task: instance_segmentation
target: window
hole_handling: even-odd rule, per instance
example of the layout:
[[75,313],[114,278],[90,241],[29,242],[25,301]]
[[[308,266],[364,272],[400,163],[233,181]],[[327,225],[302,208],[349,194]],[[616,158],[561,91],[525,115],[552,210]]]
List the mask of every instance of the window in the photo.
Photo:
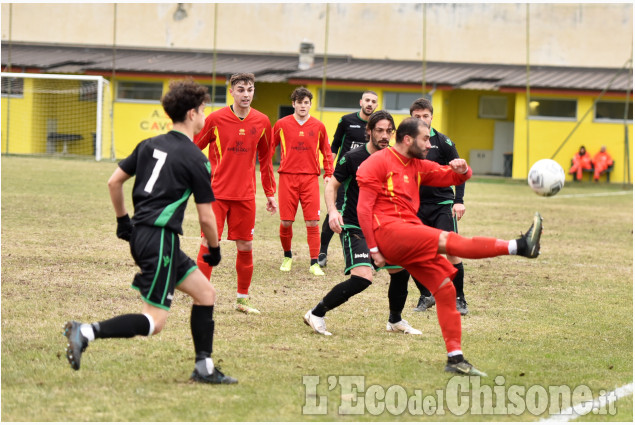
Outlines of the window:
[[139,82],[121,81],[117,83],[117,100],[131,100],[152,101],[160,101],[163,90],[163,83],[159,82]]
[[[327,108],[340,109],[350,109],[354,110],[359,109],[359,102],[362,96],[363,91],[354,91],[332,90],[327,90],[323,106],[326,110]],[[321,88],[319,94],[320,97],[324,94]]]
[[[421,93],[415,92],[393,92],[385,91],[383,99],[384,103],[384,109],[391,111],[404,111],[408,113],[413,102],[418,99],[422,97]],[[432,99],[428,96],[427,96],[428,100]]]
[[[212,99],[212,104],[221,105],[225,106],[227,101],[227,89],[225,85],[216,85],[216,91],[214,95],[214,99]],[[213,92],[213,84],[205,84],[211,97]]]
[[2,96],[9,96],[9,92],[11,97],[23,97],[24,87],[24,82],[23,78],[8,77],[6,78],[3,77],[1,80],[1,90]]
[[[625,102],[615,101],[598,101],[595,106],[595,120],[605,122],[624,121]],[[633,119],[633,103],[632,101],[628,103],[628,109],[626,117],[627,120],[632,121]]]
[[481,96],[479,100],[479,118],[494,119],[507,119],[507,98],[500,96]]
[[530,117],[541,119],[552,119],[575,120],[577,116],[577,100],[544,99],[536,98],[530,98],[529,109],[529,113]]

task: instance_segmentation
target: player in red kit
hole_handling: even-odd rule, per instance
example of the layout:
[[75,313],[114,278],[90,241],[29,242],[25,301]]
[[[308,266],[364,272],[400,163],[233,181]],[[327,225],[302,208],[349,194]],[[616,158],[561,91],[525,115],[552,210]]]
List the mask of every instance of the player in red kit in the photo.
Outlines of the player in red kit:
[[294,113],[277,121],[273,129],[273,151],[279,144],[281,148],[281,160],[279,170],[279,185],[278,198],[280,209],[280,238],[284,254],[284,258],[280,271],[291,271],[292,260],[291,244],[293,233],[292,226],[300,202],[306,225],[310,257],[310,273],[317,276],[324,276],[323,272],[318,264],[318,257],[320,246],[319,220],[320,216],[320,200],[319,177],[321,170],[319,161],[320,151],[323,156],[324,179],[327,184],[333,173],[333,160],[324,124],[309,114],[313,95],[308,89],[301,87],[294,90],[291,96]]
[[[252,73],[233,74],[230,79],[230,93],[234,100],[233,105],[225,107],[212,113],[206,118],[203,130],[193,140],[201,150],[209,145],[209,159],[211,166],[211,183],[217,200],[212,205],[216,217],[219,239],[223,232],[224,225],[226,220],[228,229],[227,239],[235,241],[237,249],[236,267],[237,275],[237,298],[236,309],[244,313],[259,314],[258,310],[252,307],[248,301],[248,294],[253,273],[252,243],[254,230],[256,209],[255,200],[255,171],[256,155],[260,164],[261,180],[267,200],[267,210],[273,215],[277,210],[277,204],[274,197],[276,187],[272,164],[271,137],[271,125],[268,117],[250,106],[253,99],[255,77]],[[209,280],[213,268],[206,263],[202,257],[208,253],[208,241],[203,237],[197,261],[197,265]]]
[[462,184],[471,177],[472,172],[465,160],[458,158],[451,161],[446,167],[424,159],[430,147],[430,126],[423,121],[412,117],[404,120],[397,129],[395,145],[374,154],[361,165],[357,173],[357,179],[360,189],[357,211],[360,225],[375,264],[380,268],[387,262],[401,265],[415,278],[426,285],[436,299],[438,319],[445,342],[448,355],[445,371],[462,374],[486,376],[464,359],[461,347],[461,317],[456,307],[456,292],[452,282],[456,269],[441,253],[471,259],[486,258],[504,255],[519,255],[535,259],[539,254],[542,219],[536,212],[530,229],[517,240],[504,240],[486,237],[465,238],[455,233],[425,226],[416,215],[419,208],[419,185],[442,187]]

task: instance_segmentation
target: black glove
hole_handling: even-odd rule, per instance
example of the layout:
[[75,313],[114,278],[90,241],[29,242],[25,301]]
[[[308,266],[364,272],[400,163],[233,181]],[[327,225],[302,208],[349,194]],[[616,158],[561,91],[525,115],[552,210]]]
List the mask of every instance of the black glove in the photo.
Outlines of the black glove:
[[131,235],[133,228],[130,218],[128,214],[121,217],[117,217],[117,227],[116,234],[118,238],[128,241],[130,240]]
[[208,245],[209,254],[204,254],[202,257],[205,262],[211,266],[216,266],[220,263],[221,259],[220,246],[213,248]]

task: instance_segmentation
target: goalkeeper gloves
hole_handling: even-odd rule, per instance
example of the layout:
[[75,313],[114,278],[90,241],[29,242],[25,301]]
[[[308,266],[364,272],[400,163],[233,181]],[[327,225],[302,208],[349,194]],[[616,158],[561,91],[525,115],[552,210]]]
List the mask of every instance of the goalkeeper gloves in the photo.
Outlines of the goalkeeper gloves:
[[220,246],[218,246],[214,248],[208,245],[209,254],[204,254],[202,257],[205,262],[211,266],[216,266],[220,263],[221,259]]
[[131,235],[133,228],[130,218],[128,214],[121,217],[117,217],[117,227],[116,234],[118,238],[128,241],[130,240]]

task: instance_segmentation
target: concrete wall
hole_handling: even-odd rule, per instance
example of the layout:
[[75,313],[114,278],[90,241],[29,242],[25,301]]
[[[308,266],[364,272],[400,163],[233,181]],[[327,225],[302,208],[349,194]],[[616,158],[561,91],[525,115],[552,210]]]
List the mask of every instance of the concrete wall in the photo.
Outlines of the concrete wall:
[[[354,3],[342,3],[329,5],[328,54],[368,58],[420,60],[424,54],[429,61],[442,61],[525,64],[527,56],[527,15],[529,11],[529,55],[531,63],[548,65],[621,67],[631,56],[633,41],[633,4],[496,4],[490,3],[442,4]],[[187,48],[209,50],[213,49],[214,23],[218,22],[216,48],[226,51],[278,52],[297,53],[301,41],[306,38],[312,41],[318,54],[324,53],[327,5],[322,3],[233,3],[210,4],[202,3],[183,3],[186,18],[175,20],[177,3],[120,3],[115,6],[107,3],[69,3],[65,4],[3,3],[1,7],[2,21],[2,40],[107,45]]]

